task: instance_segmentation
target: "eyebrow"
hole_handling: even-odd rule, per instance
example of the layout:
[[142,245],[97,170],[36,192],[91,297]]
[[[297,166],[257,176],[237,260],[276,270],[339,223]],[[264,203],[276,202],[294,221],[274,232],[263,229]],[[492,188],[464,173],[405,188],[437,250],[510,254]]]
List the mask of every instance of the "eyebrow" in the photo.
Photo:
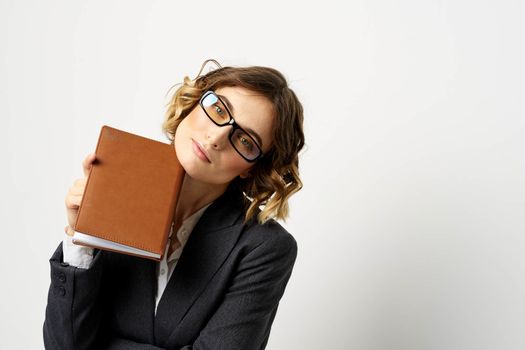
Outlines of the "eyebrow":
[[252,136],[256,138],[258,142],[260,147],[262,148],[263,147],[263,143],[261,138],[253,129],[249,128],[241,128],[244,130],[248,131]]
[[228,108],[231,112],[233,115],[234,113],[234,108],[230,101],[229,100],[226,96],[217,94],[218,97],[225,102]]
[[[242,129],[246,131],[256,138],[260,147],[262,148],[263,146],[262,138],[260,136],[256,131],[250,128],[246,127],[242,127]],[[226,96],[217,94],[217,96],[226,103],[227,107],[231,113],[233,118],[234,111],[234,107]],[[240,126],[237,122],[236,120],[235,122]]]

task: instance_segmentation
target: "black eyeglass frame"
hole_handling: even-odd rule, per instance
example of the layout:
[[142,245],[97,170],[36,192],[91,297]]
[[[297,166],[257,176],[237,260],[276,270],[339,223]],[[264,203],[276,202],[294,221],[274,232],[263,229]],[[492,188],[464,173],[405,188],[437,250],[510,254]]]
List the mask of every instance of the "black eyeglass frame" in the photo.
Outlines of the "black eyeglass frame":
[[[261,148],[255,139],[245,130],[237,124],[225,102],[212,90],[209,90],[204,93],[200,99],[199,104],[205,113],[209,120],[213,122],[216,125],[220,127],[228,126],[232,125],[232,130],[230,131],[228,139],[235,151],[246,161],[251,163],[256,161],[263,157],[263,152]],[[259,151],[259,155],[253,159],[246,158],[236,147],[232,139],[234,133],[237,129],[241,130],[245,134],[251,139]],[[203,100],[210,94],[212,94],[223,104],[230,119],[224,123],[217,123],[208,113],[205,108],[203,104]]]

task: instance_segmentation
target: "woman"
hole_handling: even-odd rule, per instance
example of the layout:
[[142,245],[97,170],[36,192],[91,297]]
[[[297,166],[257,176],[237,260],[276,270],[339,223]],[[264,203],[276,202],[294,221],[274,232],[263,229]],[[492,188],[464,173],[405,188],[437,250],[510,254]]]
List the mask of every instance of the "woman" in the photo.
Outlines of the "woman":
[[298,172],[298,153],[304,145],[302,106],[282,75],[274,69],[263,67],[232,68],[224,66],[191,80],[187,76],[169,103],[163,130],[171,141],[186,172],[164,260],[159,263],[145,259],[72,245],[70,238],[89,171],[96,155],[90,154],[83,163],[85,177],[75,182],[66,196],[68,223],[66,237],[51,258],[51,281],[44,325],[44,341],[47,349],[265,349],[278,304],[292,271],[297,249],[295,239],[274,220],[287,217],[289,197],[302,187]]

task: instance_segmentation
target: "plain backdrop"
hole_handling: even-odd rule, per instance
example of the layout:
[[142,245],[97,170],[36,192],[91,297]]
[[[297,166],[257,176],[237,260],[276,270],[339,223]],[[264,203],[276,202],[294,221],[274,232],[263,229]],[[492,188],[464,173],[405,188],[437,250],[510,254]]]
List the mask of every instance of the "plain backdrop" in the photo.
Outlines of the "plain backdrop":
[[49,1],[0,0],[0,191],[1,238],[0,339],[4,349],[43,349],[42,326],[50,278],[48,259],[63,236],[66,220],[64,198],[73,181],[82,176],[81,162],[95,147],[101,126],[105,124],[166,142],[161,130],[169,88],[187,76],[194,77],[204,59],[214,58],[227,66],[263,65],[281,69],[304,104],[306,144],[300,163],[305,188],[291,200],[291,217],[283,224],[298,239],[299,251],[296,265],[272,329],[268,349],[453,350],[504,350],[525,348],[525,64],[525,5],[521,0],[305,1]]

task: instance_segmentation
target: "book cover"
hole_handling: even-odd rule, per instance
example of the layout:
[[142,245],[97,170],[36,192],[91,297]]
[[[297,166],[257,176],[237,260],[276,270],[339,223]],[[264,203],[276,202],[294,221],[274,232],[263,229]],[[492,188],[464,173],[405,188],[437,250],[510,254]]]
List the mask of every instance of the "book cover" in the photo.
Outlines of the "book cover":
[[120,130],[104,125],[101,130],[95,153],[96,157],[89,174],[75,225],[73,243],[147,258],[159,261],[163,256],[170,231],[180,190],[184,176],[184,171],[176,156],[175,148],[171,145]]

